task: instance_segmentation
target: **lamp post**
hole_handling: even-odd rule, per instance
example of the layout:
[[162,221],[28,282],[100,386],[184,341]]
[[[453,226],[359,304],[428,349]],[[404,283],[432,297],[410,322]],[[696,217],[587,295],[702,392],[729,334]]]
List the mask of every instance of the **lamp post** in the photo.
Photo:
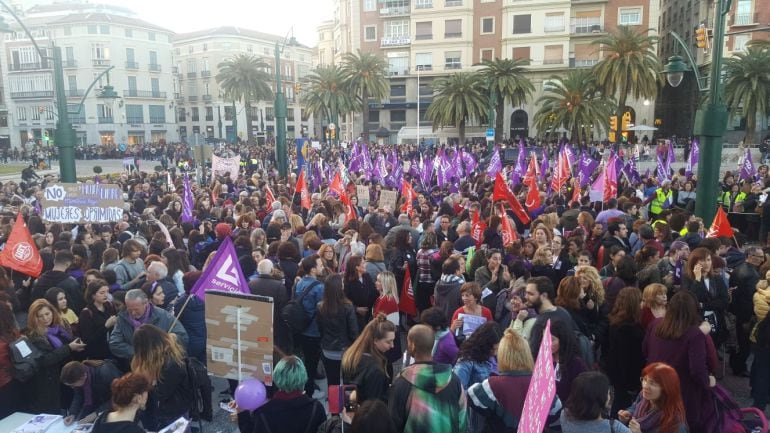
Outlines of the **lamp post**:
[[714,22],[710,80],[707,86],[700,76],[697,66],[687,46],[678,34],[670,32],[682,48],[690,65],[686,64],[681,56],[671,56],[663,71],[670,86],[675,87],[681,83],[685,72],[692,70],[696,77],[698,88],[701,92],[708,92],[708,99],[704,107],[697,110],[693,130],[694,134],[700,136],[700,157],[698,165],[698,187],[695,205],[695,214],[703,219],[704,225],[709,226],[715,214],[719,187],[718,182],[721,163],[724,134],[727,126],[728,114],[724,101],[724,87],[721,74],[722,70],[725,26],[725,17],[730,8],[731,0],[717,0],[715,7],[715,22]]
[[[54,68],[54,88],[57,111],[57,122],[54,134],[55,143],[59,148],[60,181],[67,183],[76,183],[75,155],[75,148],[76,135],[70,120],[64,82],[64,75],[61,48],[57,46],[52,47],[52,56],[48,56],[38,45],[29,30],[5,1],[0,0],[0,4],[15,20],[22,28],[33,45],[41,59],[51,60]],[[102,88],[100,98],[113,100],[118,97],[113,87],[109,85],[109,79],[108,84]],[[90,91],[102,76],[107,75],[114,66],[107,69],[97,76],[85,92],[78,106],[78,113],[85,99]],[[0,20],[0,33],[12,32],[4,21]]]
[[275,63],[274,68],[276,87],[274,104],[275,110],[275,115],[276,159],[279,177],[284,178],[288,177],[288,157],[286,145],[286,121],[287,113],[286,100],[283,92],[281,78],[280,55],[287,44],[292,45],[296,42],[293,36],[289,37],[293,30],[291,30],[283,42],[276,42],[274,50]]

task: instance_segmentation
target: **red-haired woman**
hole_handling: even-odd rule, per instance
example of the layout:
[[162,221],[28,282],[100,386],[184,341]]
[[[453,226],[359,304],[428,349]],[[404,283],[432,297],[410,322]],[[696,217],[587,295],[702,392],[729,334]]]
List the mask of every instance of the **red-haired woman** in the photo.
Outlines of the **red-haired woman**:
[[627,409],[618,411],[618,419],[627,424],[633,433],[688,433],[686,417],[680,389],[679,377],[675,369],[664,363],[651,363],[642,372],[641,383],[642,389],[635,402]]

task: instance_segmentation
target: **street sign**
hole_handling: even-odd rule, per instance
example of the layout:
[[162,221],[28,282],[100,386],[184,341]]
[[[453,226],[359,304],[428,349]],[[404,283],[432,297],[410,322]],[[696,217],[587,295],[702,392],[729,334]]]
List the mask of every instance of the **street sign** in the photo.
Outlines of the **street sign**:
[[486,131],[486,139],[489,141],[493,141],[495,136],[495,129],[493,128],[487,128]]

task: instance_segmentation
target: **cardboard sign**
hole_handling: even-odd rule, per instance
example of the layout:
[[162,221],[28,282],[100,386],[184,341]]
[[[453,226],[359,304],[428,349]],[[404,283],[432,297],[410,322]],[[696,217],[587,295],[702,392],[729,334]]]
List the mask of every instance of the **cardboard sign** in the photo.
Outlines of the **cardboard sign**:
[[236,181],[239,174],[240,166],[240,157],[236,156],[231,158],[222,158],[212,154],[212,170],[215,176],[218,175],[223,175],[228,172],[230,177],[233,181]]
[[398,215],[398,210],[396,209],[396,205],[398,197],[398,192],[396,191],[385,190],[383,189],[380,193],[379,208],[382,209],[386,207],[395,215]]
[[358,201],[358,206],[364,209],[368,206],[370,199],[370,188],[366,186],[362,185],[356,185],[356,193]]
[[[238,380],[238,353],[240,349],[242,379],[253,377],[258,379],[266,385],[272,385],[273,351],[273,310],[274,306],[272,298],[247,294],[208,290],[205,293],[206,304],[205,313],[206,317],[207,339],[206,346],[208,362],[207,367],[210,373],[219,377]],[[238,312],[240,308],[240,346],[238,345],[237,334]]]
[[124,211],[124,204],[123,193],[119,185],[103,184],[79,184],[57,183],[46,187],[43,194],[41,215],[44,221],[51,222],[84,224],[89,223],[121,222]]

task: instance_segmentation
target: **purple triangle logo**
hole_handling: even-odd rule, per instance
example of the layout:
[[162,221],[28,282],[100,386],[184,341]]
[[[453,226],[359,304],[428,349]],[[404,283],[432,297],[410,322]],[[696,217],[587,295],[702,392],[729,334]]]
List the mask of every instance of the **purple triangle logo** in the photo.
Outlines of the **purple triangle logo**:
[[223,241],[216,254],[193,287],[191,293],[203,300],[204,299],[206,290],[215,290],[236,293],[250,293],[247,282],[240,267],[232,241],[228,236]]

